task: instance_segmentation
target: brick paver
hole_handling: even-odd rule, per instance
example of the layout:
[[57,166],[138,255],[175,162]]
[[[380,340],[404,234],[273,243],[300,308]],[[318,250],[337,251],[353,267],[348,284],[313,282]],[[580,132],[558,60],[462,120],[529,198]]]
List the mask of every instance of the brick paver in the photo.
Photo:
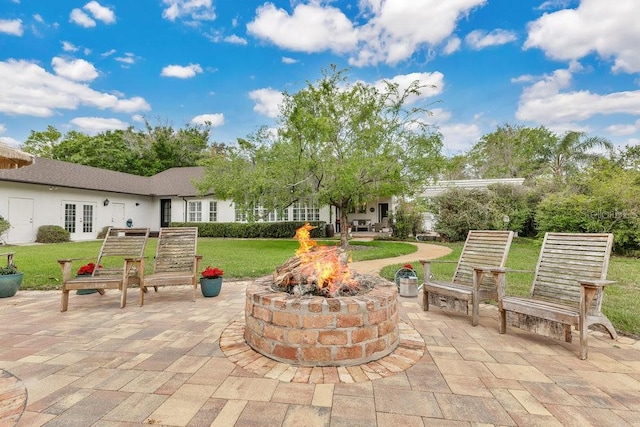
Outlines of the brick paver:
[[[17,295],[0,301],[0,425],[39,426],[131,425],[140,424],[186,426],[299,426],[484,425],[637,425],[640,418],[640,344],[624,336],[615,342],[597,332],[591,332],[589,360],[578,359],[578,344],[563,343],[511,328],[506,336],[497,334],[497,311],[492,306],[481,306],[480,326],[473,328],[468,317],[435,310],[423,313],[418,298],[399,298],[399,312],[407,342],[386,358],[365,365],[342,368],[300,368],[265,359],[249,349],[237,335],[242,333],[245,282],[226,281],[219,297],[190,299],[185,289],[161,289],[151,302],[142,307],[131,304],[121,311],[117,292],[109,291],[104,295],[72,295],[70,312],[59,313],[59,291],[19,291]],[[413,259],[429,256],[416,253]]]

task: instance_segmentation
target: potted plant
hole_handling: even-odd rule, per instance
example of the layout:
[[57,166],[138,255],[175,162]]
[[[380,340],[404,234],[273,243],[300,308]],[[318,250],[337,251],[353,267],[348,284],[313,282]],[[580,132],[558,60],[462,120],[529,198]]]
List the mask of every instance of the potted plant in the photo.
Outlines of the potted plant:
[[[18,270],[15,264],[11,262],[5,267],[0,267],[0,298],[11,297],[15,295],[22,282],[23,277],[23,273]],[[6,255],[10,256],[14,254],[0,254],[1,255]]]
[[201,273],[200,283],[201,291],[204,297],[213,297],[217,296],[220,292],[222,283],[222,277],[224,273],[221,269],[215,267],[207,266]]
[[[77,272],[75,276],[92,276],[95,268],[95,263],[89,263],[80,267]],[[76,290],[76,295],[80,295],[93,294],[99,291],[96,289],[80,289]],[[99,268],[103,267],[100,264]]]

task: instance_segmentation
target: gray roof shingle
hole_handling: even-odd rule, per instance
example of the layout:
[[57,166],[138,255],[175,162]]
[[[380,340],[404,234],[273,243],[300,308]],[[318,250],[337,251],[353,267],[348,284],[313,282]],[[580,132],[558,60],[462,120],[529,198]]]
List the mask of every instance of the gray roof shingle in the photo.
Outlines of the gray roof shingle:
[[0,181],[15,182],[81,189],[112,192],[128,194],[156,196],[198,196],[197,191],[193,185],[191,180],[204,178],[204,167],[193,167],[173,168],[162,172],[151,177],[146,177],[44,158],[36,158],[34,164],[20,169],[0,170]]

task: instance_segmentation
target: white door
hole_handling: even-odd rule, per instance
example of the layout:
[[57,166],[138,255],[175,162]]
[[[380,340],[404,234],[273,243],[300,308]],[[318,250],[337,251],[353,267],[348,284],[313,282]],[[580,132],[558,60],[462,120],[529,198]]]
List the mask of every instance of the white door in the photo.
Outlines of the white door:
[[35,240],[33,221],[34,207],[34,200],[29,198],[18,198],[10,197],[8,201],[9,202],[7,219],[10,223],[11,227],[7,233],[5,239],[10,243],[20,243],[31,242]]
[[95,238],[96,204],[89,202],[63,202],[64,222],[64,227],[70,234],[70,239],[73,241],[87,240]]
[[125,227],[125,207],[124,203],[112,203],[112,217],[111,222],[112,227],[116,227],[120,228]]

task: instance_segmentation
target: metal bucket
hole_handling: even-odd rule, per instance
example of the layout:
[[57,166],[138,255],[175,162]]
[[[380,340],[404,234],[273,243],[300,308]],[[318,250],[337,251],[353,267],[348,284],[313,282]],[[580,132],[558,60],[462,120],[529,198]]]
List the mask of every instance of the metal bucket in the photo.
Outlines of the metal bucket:
[[418,297],[418,281],[417,277],[406,277],[399,279],[399,292],[400,296],[407,297]]

